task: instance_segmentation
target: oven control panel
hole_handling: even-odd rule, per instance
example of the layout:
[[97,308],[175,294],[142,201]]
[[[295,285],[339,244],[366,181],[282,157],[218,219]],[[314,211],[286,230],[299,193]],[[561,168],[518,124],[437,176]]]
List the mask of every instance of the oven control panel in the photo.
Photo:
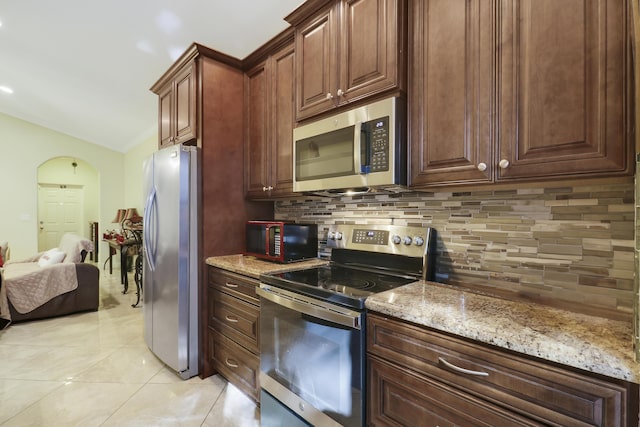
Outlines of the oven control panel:
[[377,245],[385,245],[389,243],[389,231],[380,230],[358,229],[354,229],[352,236],[352,243],[370,244]]
[[337,225],[330,225],[327,234],[327,246],[331,248],[347,249],[395,254],[399,254],[407,256],[422,257],[427,251],[434,232],[430,227],[416,227],[385,225],[362,225],[341,224]]

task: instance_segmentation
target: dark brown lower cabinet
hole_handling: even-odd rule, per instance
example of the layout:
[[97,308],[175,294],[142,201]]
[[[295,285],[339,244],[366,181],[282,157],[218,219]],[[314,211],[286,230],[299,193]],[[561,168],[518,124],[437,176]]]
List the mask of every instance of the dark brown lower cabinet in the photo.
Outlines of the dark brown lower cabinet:
[[230,382],[258,402],[260,391],[258,376],[259,372],[259,315],[260,311],[259,300],[254,290],[259,284],[258,280],[217,268],[208,266],[208,321],[207,325],[209,362],[214,370],[219,373]]
[[562,426],[638,426],[638,385],[558,365],[453,336],[397,319],[370,313],[367,320],[368,404],[368,426],[534,426],[541,425]]
[[446,426],[483,426],[487,427],[504,426],[535,426],[542,425],[510,412],[436,380],[418,375],[408,370],[395,366],[372,355],[368,360],[369,366],[370,402],[370,426],[413,426],[417,427]]
[[257,401],[259,401],[259,357],[225,336],[210,328],[209,335],[210,354],[215,368],[224,378]]

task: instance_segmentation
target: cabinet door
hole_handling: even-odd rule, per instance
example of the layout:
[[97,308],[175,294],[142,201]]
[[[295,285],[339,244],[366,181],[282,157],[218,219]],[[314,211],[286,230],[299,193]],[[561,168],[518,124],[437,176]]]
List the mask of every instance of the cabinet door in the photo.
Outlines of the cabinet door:
[[332,7],[321,12],[312,19],[296,29],[296,120],[301,120],[335,107],[335,99],[337,72],[337,55],[336,51],[337,29],[336,8]]
[[494,166],[491,160],[491,115],[494,47],[493,28],[494,5],[493,1],[475,0],[414,0],[410,3],[412,20],[410,34],[412,42],[409,54],[409,66],[411,70],[409,97],[410,108],[411,160],[410,185],[416,187],[428,185],[470,182],[487,182],[491,180]]
[[271,61],[271,68],[273,72],[271,94],[272,120],[273,128],[271,134],[271,184],[274,195],[280,196],[293,194],[293,133],[295,110],[294,90],[295,60],[294,46],[291,44],[274,55]]
[[617,0],[500,0],[498,9],[499,29],[498,84],[499,120],[498,135],[500,160],[504,168],[498,169],[498,179],[504,180],[525,177],[547,177],[586,174],[590,176],[623,174],[630,170],[630,152],[625,129],[625,61],[627,24],[625,2]]
[[194,65],[192,64],[184,69],[181,73],[176,76],[175,83],[175,144],[186,142],[196,138],[196,86],[194,70]]
[[265,195],[263,188],[269,185],[268,132],[268,83],[267,62],[265,61],[255,67],[246,74],[245,79],[245,191],[248,196],[261,197]]
[[174,121],[172,117],[173,111],[173,87],[172,83],[170,83],[159,92],[159,148],[163,148],[169,145],[173,144],[173,140],[174,130],[173,132]]
[[371,94],[394,88],[398,85],[400,56],[404,53],[404,39],[400,33],[405,14],[404,2],[397,0],[346,0],[341,3],[339,43],[339,62],[340,76],[337,88],[333,88],[339,104],[359,99]]

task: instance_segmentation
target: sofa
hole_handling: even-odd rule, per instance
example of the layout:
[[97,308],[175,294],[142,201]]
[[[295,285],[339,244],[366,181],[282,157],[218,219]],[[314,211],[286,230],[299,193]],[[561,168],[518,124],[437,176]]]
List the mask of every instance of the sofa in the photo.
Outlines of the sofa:
[[93,251],[93,244],[87,239],[72,233],[66,233],[62,237],[58,247],[35,255],[27,259],[19,261],[7,261],[0,270],[0,327],[6,327],[10,323],[53,317],[84,311],[96,311],[99,305],[99,269],[94,264],[84,264],[88,252]]

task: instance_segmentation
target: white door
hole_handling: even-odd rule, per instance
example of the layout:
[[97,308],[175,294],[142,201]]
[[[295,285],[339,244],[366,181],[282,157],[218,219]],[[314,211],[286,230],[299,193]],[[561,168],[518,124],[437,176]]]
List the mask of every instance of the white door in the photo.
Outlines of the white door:
[[82,230],[84,203],[84,190],[82,186],[68,185],[39,184],[38,216],[39,226],[38,250],[42,251],[57,247],[63,234],[67,232],[72,232],[83,236]]

